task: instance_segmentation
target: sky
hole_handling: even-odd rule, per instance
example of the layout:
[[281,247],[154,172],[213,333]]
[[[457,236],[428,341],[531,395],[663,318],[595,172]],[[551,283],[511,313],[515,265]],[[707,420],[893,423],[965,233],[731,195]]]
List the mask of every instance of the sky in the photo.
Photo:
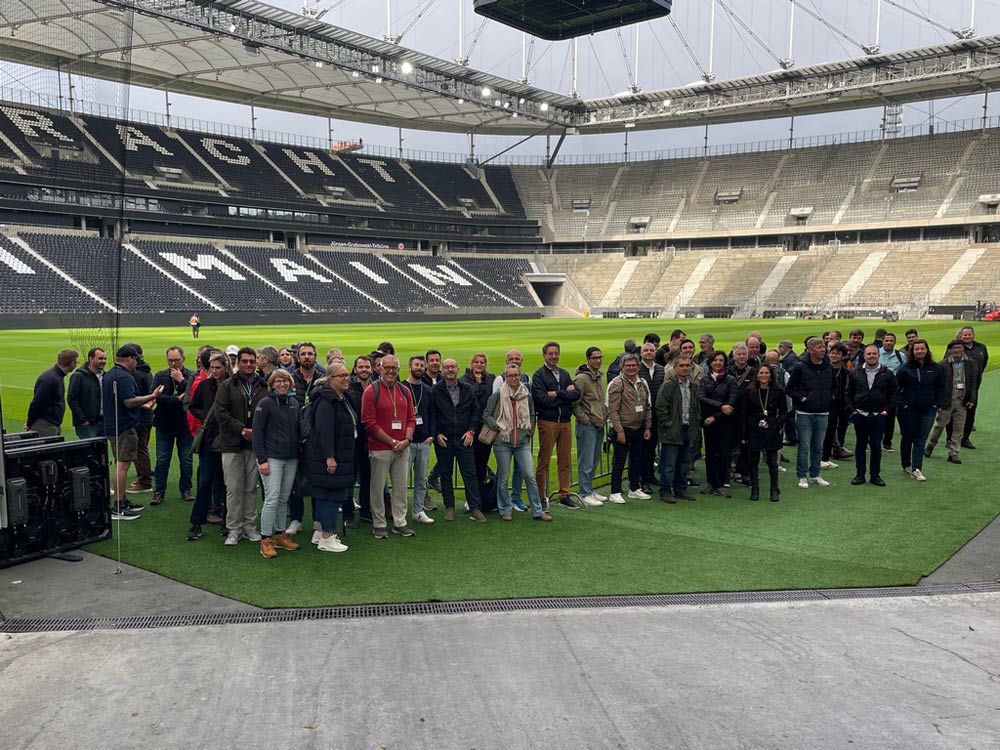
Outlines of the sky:
[[[612,95],[627,90],[633,82],[647,91],[689,84],[710,69],[718,80],[753,75],[778,68],[778,60],[790,55],[796,67],[862,56],[860,45],[875,42],[877,0],[717,0],[714,35],[710,34],[712,0],[674,0],[672,17],[580,38],[578,92],[585,99]],[[515,80],[522,76],[522,33],[474,14],[472,0],[320,0],[325,22],[379,38],[390,32],[403,35],[399,45],[449,60],[459,57],[459,6],[464,6],[463,50],[473,68]],[[1000,33],[1000,0],[882,0],[878,41],[884,53],[954,40],[948,29],[968,27],[974,7],[977,35]],[[562,94],[571,92],[571,42],[533,41],[530,45],[529,83]],[[879,128],[881,108],[798,118],[795,122],[796,138]],[[224,125],[250,127],[250,108],[176,95],[171,97],[171,114]],[[744,143],[788,137],[788,119],[712,126],[708,142],[713,145]],[[326,139],[328,125],[326,119],[257,109],[257,129]],[[629,152],[702,146],[705,135],[704,127],[629,134]],[[0,62],[0,86],[55,93],[55,73]],[[396,148],[400,143],[397,129],[335,120],[333,136]],[[467,139],[451,134],[403,130],[404,149],[468,153]],[[624,135],[569,136],[562,150],[567,155],[622,153]],[[983,98],[978,96],[933,103],[936,122],[981,117]],[[164,113],[164,94],[132,87],[126,94],[130,109]],[[125,92],[109,92],[110,83],[77,81],[77,98],[126,100]],[[485,158],[511,145],[518,139],[480,136],[476,144],[477,157]],[[922,103],[905,107],[903,120],[905,128],[928,123],[931,107]],[[511,153],[528,155],[545,153],[545,140],[536,137]],[[299,12],[303,0],[271,0],[271,5]],[[794,6],[794,43],[789,51],[789,9]],[[995,99],[989,114],[1000,113],[1000,96]],[[639,56],[635,58],[637,33]]]

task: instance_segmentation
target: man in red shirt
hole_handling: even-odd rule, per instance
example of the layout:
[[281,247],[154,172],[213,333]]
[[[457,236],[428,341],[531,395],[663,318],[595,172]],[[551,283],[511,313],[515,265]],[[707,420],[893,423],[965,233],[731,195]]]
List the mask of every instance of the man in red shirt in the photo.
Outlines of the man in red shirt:
[[[408,538],[416,535],[407,525],[407,481],[409,470],[409,447],[416,425],[412,394],[407,386],[399,382],[399,359],[394,355],[386,355],[382,360],[382,377],[367,387],[362,396],[361,419],[366,429],[371,467],[370,497],[381,497],[387,476],[391,479],[391,501],[394,532]],[[373,502],[371,506],[373,521],[373,535],[378,539],[388,538],[385,511],[381,502]]]

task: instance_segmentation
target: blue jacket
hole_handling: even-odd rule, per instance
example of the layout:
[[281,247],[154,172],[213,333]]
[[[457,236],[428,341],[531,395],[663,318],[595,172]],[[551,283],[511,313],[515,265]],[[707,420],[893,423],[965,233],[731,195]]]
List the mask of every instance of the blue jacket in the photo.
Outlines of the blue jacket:
[[[117,436],[130,428],[136,427],[140,422],[141,407],[125,408],[125,401],[139,396],[138,389],[135,378],[125,367],[117,364],[104,373],[102,384],[103,407],[104,423],[104,434],[110,438]],[[115,384],[117,382],[117,403],[116,405]]]
[[786,395],[791,398],[796,411],[809,414],[819,414],[828,413],[834,408],[834,395],[835,383],[833,370],[827,358],[823,359],[819,365],[814,365],[807,353],[800,357],[798,362],[791,372],[786,389]]
[[65,409],[65,373],[55,365],[40,374],[35,384],[33,398],[29,406],[26,422],[29,426],[39,419],[43,419],[53,425],[60,426],[63,420]]
[[905,362],[895,374],[898,388],[896,398],[896,406],[898,410],[908,410],[925,411],[931,409],[939,409],[946,401],[946,397],[942,372],[937,364],[911,365]]
[[[534,402],[536,416],[539,421],[556,422],[569,422],[572,414],[573,403],[580,398],[580,392],[575,388],[571,391],[566,389],[573,384],[573,380],[567,371],[559,367],[555,375],[548,367],[542,366],[533,374],[531,391]],[[549,391],[557,392],[555,397],[548,396]]]
[[297,458],[299,454],[299,403],[293,395],[282,395],[272,392],[259,401],[254,411],[252,426],[252,446],[258,464],[266,462],[270,459],[288,459]]

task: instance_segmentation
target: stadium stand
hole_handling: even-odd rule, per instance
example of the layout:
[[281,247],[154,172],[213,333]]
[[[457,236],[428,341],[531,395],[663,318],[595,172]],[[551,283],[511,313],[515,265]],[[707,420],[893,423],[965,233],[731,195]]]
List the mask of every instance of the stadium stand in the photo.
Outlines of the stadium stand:
[[344,164],[320,149],[309,149],[266,143],[261,145],[265,153],[280,170],[291,178],[307,194],[327,202],[338,202],[375,204],[379,199],[346,168]]
[[133,243],[137,250],[153,264],[161,267],[173,276],[222,308],[228,310],[300,311],[308,307],[259,277],[233,258],[225,256],[217,247],[209,244],[141,240]]
[[309,256],[280,246],[267,246],[227,245],[227,249],[238,259],[275,285],[284,289],[316,311],[339,312],[377,312],[386,309],[368,296],[358,291],[321,266],[313,262]]
[[43,233],[21,233],[21,237],[35,251],[81,284],[121,311],[136,312],[174,311],[196,309],[204,305],[202,301],[154,269],[146,262],[114,240],[88,236]]
[[109,312],[108,308],[76,286],[56,273],[6,236],[0,235],[0,282],[4,291],[0,296],[0,312],[7,314],[40,313],[94,313]]
[[525,212],[518,194],[517,187],[509,167],[488,165],[482,168],[485,175],[485,179],[499,202],[505,213],[511,217],[521,219],[525,218]]
[[404,274],[379,254],[374,253],[310,247],[311,257],[323,266],[363,291],[392,311],[403,312],[415,312],[423,309],[449,307],[453,306],[408,276]]
[[522,258],[498,257],[487,258],[464,256],[453,256],[452,261],[469,274],[482,281],[490,280],[495,289],[502,291],[504,295],[520,305],[528,307],[537,305],[524,281],[524,274],[531,273],[533,269],[530,261]]
[[407,164],[413,175],[439,198],[451,210],[466,210],[474,214],[498,214],[497,206],[480,181],[472,176],[462,165],[414,161]]
[[468,275],[457,265],[439,258],[402,255],[383,255],[383,259],[458,307],[489,308],[517,306],[510,297]]
[[348,155],[344,154],[337,156],[379,196],[396,211],[405,211],[441,213],[445,210],[440,199],[436,199],[429,190],[418,182],[399,161],[386,158]]

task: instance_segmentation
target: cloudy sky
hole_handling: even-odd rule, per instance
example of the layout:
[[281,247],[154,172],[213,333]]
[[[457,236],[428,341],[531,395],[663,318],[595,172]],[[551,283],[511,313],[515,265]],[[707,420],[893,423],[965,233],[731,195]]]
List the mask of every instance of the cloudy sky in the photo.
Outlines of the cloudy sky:
[[[578,91],[583,98],[603,97],[627,90],[634,81],[646,91],[694,82],[709,68],[710,12],[712,0],[674,0],[673,17],[580,39]],[[403,35],[400,45],[449,60],[459,57],[459,7],[465,6],[464,51],[471,67],[515,80],[522,76],[522,33],[474,15],[473,0],[388,0],[355,0],[321,0],[315,5],[328,10],[323,21],[379,38],[390,32]],[[789,12],[793,0],[717,0],[712,71],[720,80],[776,70],[779,60],[789,54]],[[876,0],[795,0],[794,41],[790,56],[798,66],[862,56],[861,45],[875,42]],[[879,41],[884,52],[940,43],[955,37],[948,30],[967,27],[974,7],[976,32],[982,36],[1000,30],[1000,0],[883,0]],[[565,93],[571,91],[571,42],[531,42],[529,82],[544,89]],[[796,136],[807,136],[878,128],[881,109],[798,118]],[[250,126],[249,108],[174,96],[172,114],[239,126]],[[738,143],[788,137],[788,120],[714,126],[709,135],[712,144]],[[257,128],[326,138],[326,119],[258,110]],[[703,128],[631,134],[630,152],[702,145]],[[335,136],[395,147],[399,136],[395,129],[336,121]],[[51,72],[26,71],[5,63],[0,66],[0,85],[46,91],[55,86]],[[453,152],[465,150],[464,140],[450,134],[404,131],[404,148]],[[622,152],[622,135],[570,137],[562,152],[569,154]],[[937,121],[980,117],[982,97],[935,102],[934,115]],[[132,109],[163,112],[163,93],[133,89],[127,98]],[[919,126],[931,117],[927,103],[905,107],[904,126]],[[484,157],[509,146],[514,140],[482,137],[477,140],[477,153]],[[110,84],[80,82],[78,97],[102,96]],[[544,141],[534,138],[514,153],[544,153]],[[272,5],[299,12],[303,0],[272,0]],[[639,37],[639,58],[635,61],[636,33]],[[1000,111],[1000,100],[990,113]]]

